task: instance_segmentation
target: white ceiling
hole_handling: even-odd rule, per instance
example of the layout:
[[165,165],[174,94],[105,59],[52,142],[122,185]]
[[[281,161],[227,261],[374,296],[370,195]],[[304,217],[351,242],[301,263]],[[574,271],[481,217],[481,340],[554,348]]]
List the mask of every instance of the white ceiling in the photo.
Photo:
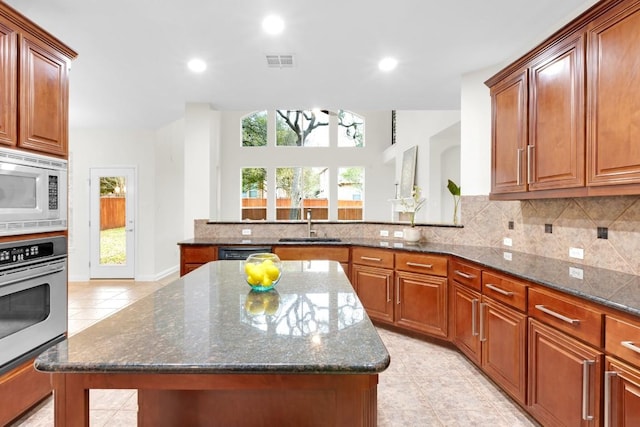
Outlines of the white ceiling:
[[[460,109],[460,75],[514,60],[598,0],[328,0],[312,2],[297,0],[184,0],[180,1],[142,0],[7,0],[9,4],[55,35],[80,54],[72,65],[70,97],[70,127],[156,128],[182,117],[186,102],[207,102],[220,111],[274,108],[315,108],[365,110],[392,110]],[[281,14],[287,24],[284,33],[275,37],[262,33],[261,20],[269,13]],[[267,68],[265,54],[295,54],[295,67],[288,69]],[[202,76],[189,73],[185,64],[194,55],[208,61],[208,69]],[[398,69],[385,75],[376,68],[380,58],[391,55],[399,60]]]

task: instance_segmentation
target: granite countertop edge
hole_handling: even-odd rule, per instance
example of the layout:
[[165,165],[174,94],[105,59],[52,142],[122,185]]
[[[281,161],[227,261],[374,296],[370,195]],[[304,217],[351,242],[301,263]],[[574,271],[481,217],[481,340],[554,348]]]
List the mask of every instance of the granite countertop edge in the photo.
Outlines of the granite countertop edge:
[[[267,245],[274,246],[303,245],[358,246],[423,253],[450,255],[537,284],[588,300],[625,313],[640,317],[640,301],[629,302],[628,297],[636,294],[635,289],[640,290],[640,276],[541,256],[489,247],[431,243],[406,244],[403,240],[360,238],[343,238],[338,242],[309,241],[281,242],[278,237],[272,238],[267,237],[248,239],[229,237],[220,237],[216,238],[194,238],[178,242],[178,245],[191,245],[242,246]],[[592,290],[594,283],[587,283],[591,277],[595,280],[606,280],[610,284],[604,289]],[[581,269],[586,279],[577,279],[569,276],[570,269]],[[504,258],[504,252],[509,252],[513,258],[509,261]],[[625,288],[633,289],[626,294],[623,292]],[[621,294],[618,300],[616,294]]]

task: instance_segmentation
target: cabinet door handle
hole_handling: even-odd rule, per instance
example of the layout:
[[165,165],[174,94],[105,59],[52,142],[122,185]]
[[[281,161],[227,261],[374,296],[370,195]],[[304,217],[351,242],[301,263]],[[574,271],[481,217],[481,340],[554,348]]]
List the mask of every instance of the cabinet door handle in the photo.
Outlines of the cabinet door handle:
[[522,155],[523,149],[517,149],[517,169],[516,174],[517,172],[517,178],[516,183],[519,187],[522,183],[521,178],[521,171]]
[[531,168],[532,170],[532,165],[533,151],[535,147],[534,145],[528,145],[527,148],[527,183],[530,184],[533,182],[532,177]]
[[477,323],[477,308],[479,300],[475,298],[472,301],[472,336],[478,336]]
[[380,258],[370,257],[364,256],[360,256],[361,260],[370,261],[380,262],[383,260]]
[[390,284],[388,279],[386,283],[386,288],[387,302],[391,302],[390,291]]
[[580,323],[580,319],[573,319],[565,316],[561,314],[547,308],[543,305],[535,305],[535,308],[551,316],[556,318],[573,325],[576,325]]
[[454,273],[466,279],[473,279],[477,276],[470,274],[457,270],[454,270]]
[[396,303],[399,305],[401,303],[400,298],[400,278],[397,278],[396,281]]
[[488,304],[484,303],[480,303],[479,317],[480,321],[480,332],[479,330],[480,337],[480,341],[482,342],[486,341],[485,321],[484,316],[484,307]]
[[605,371],[604,378],[605,382],[604,389],[604,427],[610,427],[611,425],[612,400],[611,398],[612,378],[617,376],[617,372],[613,371]]
[[639,347],[632,341],[621,341],[621,345],[626,348],[637,353],[640,353],[640,347]]
[[406,262],[407,267],[408,266],[424,268],[430,269],[434,268],[432,264],[424,264],[412,262]]
[[582,420],[589,421],[594,419],[594,415],[589,415],[589,400],[590,392],[589,394],[590,386],[590,367],[594,365],[596,361],[587,360],[583,360],[583,377],[582,400]]
[[495,285],[491,284],[487,284],[484,286],[494,291],[506,296],[513,296],[514,294],[514,292],[508,291],[506,291],[500,288]]

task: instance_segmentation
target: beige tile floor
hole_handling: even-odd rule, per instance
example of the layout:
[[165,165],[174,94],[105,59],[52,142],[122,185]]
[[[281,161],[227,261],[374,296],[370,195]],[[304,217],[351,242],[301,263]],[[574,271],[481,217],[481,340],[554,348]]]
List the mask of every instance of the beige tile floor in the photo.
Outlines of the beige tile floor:
[[[391,355],[391,366],[380,375],[378,394],[378,426],[383,427],[470,426],[512,427],[517,426],[537,426],[516,404],[511,401],[470,362],[455,350],[379,328],[379,332]],[[104,281],[69,283],[69,333],[72,335],[141,298],[148,295],[169,282],[171,278],[160,282]],[[91,427],[127,427],[136,425],[137,398],[135,390],[90,390],[90,417]],[[53,401],[49,398],[16,422],[12,427],[53,427]]]

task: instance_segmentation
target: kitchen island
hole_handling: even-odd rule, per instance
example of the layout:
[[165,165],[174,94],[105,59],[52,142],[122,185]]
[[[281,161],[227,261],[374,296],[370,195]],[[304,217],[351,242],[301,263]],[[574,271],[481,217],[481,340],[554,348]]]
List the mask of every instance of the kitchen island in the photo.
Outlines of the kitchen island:
[[124,388],[138,389],[138,426],[208,425],[263,426],[279,425],[312,426],[376,426],[378,374],[390,364],[389,354],[371,323],[339,263],[328,261],[284,261],[282,278],[273,291],[254,293],[244,281],[242,261],[211,262],[43,353],[36,361],[36,369],[53,374],[55,393],[55,419],[58,426],[89,426],[89,389]]

